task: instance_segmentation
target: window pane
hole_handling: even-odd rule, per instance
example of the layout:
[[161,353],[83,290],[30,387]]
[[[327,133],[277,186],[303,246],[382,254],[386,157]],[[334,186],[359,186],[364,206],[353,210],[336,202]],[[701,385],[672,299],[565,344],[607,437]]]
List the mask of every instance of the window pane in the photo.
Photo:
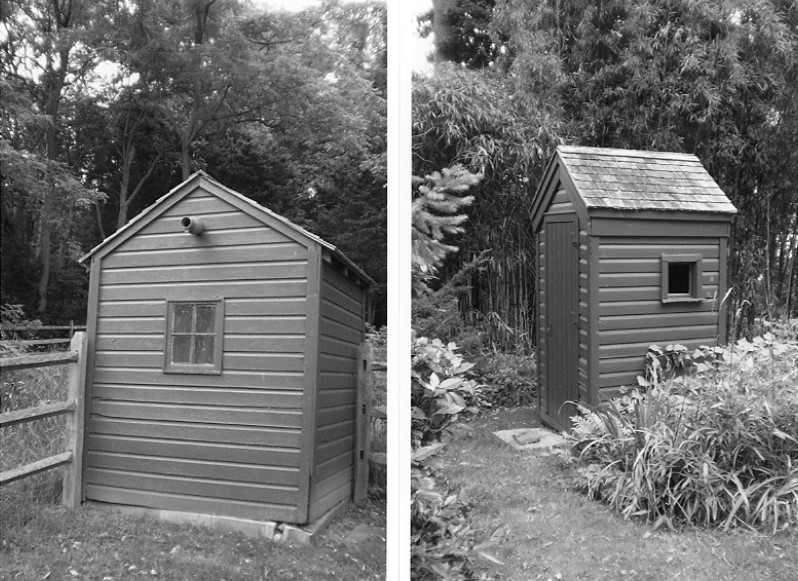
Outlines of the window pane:
[[190,358],[191,336],[178,335],[180,336],[172,336],[172,363],[190,363]]
[[174,305],[172,331],[179,333],[191,333],[193,304],[181,304],[179,303]]
[[694,267],[694,263],[670,263],[668,266],[668,290],[669,294],[690,294],[692,291],[692,270]]
[[214,336],[195,336],[195,342],[194,363],[201,364],[214,364]]
[[214,333],[215,329],[216,305],[204,304],[197,305],[196,325],[195,332],[198,333]]

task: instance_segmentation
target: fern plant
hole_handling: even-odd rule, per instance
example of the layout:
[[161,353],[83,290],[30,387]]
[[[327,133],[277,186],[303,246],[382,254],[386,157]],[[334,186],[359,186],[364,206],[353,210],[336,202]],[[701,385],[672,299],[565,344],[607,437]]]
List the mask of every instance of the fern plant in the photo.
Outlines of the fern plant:
[[680,522],[728,528],[742,523],[774,531],[798,524],[798,383],[795,379],[798,366],[798,341],[795,336],[770,334],[749,342],[744,340],[721,353],[715,348],[688,353],[671,349],[672,356],[691,363],[680,374],[665,380],[658,374],[648,374],[645,393],[637,389],[593,407],[579,406],[569,438],[577,459],[578,483],[591,497],[604,501],[626,517],[639,517],[673,527]]

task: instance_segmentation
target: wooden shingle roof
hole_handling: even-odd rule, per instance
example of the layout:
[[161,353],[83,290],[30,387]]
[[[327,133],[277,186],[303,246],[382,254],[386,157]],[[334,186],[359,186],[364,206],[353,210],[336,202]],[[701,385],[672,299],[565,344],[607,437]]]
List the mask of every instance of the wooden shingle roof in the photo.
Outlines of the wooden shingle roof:
[[680,153],[656,152],[585,147],[559,146],[552,164],[559,158],[587,209],[645,210],[699,212],[727,214],[737,213],[735,208],[695,155]]

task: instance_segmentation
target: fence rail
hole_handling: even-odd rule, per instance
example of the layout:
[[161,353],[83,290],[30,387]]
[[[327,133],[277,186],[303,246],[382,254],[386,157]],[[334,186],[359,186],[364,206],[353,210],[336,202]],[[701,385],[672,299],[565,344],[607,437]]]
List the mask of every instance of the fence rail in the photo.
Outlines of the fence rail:
[[0,325],[0,331],[28,331],[32,332],[39,331],[86,331],[86,325],[41,325],[37,326],[27,325]]
[[17,356],[0,359],[0,369],[6,370],[69,364],[69,375],[67,400],[0,414],[0,428],[59,415],[66,415],[66,451],[48,458],[42,459],[17,468],[0,473],[0,486],[60,466],[64,465],[62,503],[71,508],[79,506],[81,495],[81,480],[83,444],[84,410],[83,402],[86,367],[86,332],[76,332],[70,341],[70,348],[69,352]]

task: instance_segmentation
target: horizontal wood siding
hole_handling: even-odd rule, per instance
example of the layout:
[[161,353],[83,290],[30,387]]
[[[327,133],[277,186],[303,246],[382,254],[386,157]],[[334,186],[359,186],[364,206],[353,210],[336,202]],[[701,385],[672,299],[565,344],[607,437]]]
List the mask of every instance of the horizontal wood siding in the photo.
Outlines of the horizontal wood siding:
[[580,229],[579,234],[579,322],[578,326],[579,338],[579,370],[578,374],[579,390],[579,397],[581,401],[590,402],[590,353],[592,333],[590,311],[590,239],[586,231]]
[[356,420],[357,384],[357,367],[359,359],[359,347],[363,340],[364,324],[364,292],[327,262],[323,262],[320,307],[318,375],[318,394],[316,404],[316,427],[313,476],[310,499],[309,520],[313,520],[352,496]]
[[[301,443],[308,248],[220,199],[197,189],[120,245],[101,261],[93,360],[85,493],[90,500],[248,518],[293,521],[297,510]],[[221,375],[163,374],[167,300],[224,300],[224,337]],[[184,216],[199,217],[206,229],[200,237],[183,232],[179,220]]]
[[[644,374],[644,359],[649,346],[679,343],[691,348],[716,343],[718,332],[717,302],[723,285],[720,275],[720,261],[719,238],[693,237],[616,237],[604,236],[599,239],[598,310],[596,323],[598,334],[598,387],[603,397],[622,386],[637,386],[637,376]],[[661,299],[661,258],[663,254],[693,254],[702,256],[702,301],[663,303]]]
[[538,308],[538,407],[540,413],[547,409],[547,335],[548,319],[545,288],[546,289],[547,262],[546,257],[546,230],[544,225],[539,232],[536,239],[537,247],[537,263],[538,276],[537,280]]

